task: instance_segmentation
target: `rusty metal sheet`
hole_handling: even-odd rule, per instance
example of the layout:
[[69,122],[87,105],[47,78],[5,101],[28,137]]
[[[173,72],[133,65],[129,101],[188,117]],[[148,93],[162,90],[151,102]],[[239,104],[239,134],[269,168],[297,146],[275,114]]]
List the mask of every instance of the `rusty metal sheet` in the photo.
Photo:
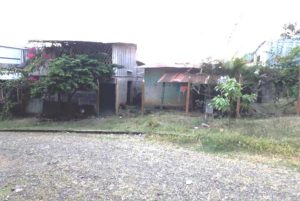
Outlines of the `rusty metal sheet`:
[[203,84],[207,84],[211,83],[212,84],[216,84],[219,77],[219,76],[210,75],[202,74],[196,74],[180,73],[168,72],[170,73],[166,73],[157,81],[160,82],[175,83],[173,82],[182,83],[188,83],[189,80],[189,78],[191,83]]

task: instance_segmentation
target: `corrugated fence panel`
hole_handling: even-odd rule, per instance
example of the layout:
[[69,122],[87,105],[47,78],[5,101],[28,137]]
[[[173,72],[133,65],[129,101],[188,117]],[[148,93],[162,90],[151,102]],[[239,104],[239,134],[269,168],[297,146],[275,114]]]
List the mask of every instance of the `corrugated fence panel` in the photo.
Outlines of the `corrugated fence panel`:
[[114,44],[112,50],[112,60],[114,64],[122,65],[125,68],[119,69],[117,70],[116,75],[117,76],[130,76],[135,77],[137,69],[135,68],[136,66],[136,46],[132,45],[118,44]]

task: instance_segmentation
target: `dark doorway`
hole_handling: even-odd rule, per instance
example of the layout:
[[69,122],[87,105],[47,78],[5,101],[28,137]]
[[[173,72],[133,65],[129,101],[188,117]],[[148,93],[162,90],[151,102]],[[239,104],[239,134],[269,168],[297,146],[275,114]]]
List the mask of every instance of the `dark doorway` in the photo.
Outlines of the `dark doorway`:
[[132,81],[128,81],[127,84],[127,105],[130,105],[131,103],[131,95]]
[[115,84],[111,83],[101,83],[100,86],[100,112],[106,112],[110,111],[114,112],[115,110]]

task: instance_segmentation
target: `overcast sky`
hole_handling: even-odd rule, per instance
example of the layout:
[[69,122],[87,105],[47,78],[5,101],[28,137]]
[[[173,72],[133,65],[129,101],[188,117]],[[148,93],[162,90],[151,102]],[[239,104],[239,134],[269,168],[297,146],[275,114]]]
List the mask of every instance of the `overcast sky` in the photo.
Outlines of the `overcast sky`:
[[105,42],[129,42],[138,44],[138,58],[148,63],[155,62],[197,62],[208,57],[223,59],[253,51],[262,41],[276,39],[280,34],[283,24],[290,22],[300,22],[299,8],[300,4],[299,0],[219,0],[139,0],[30,0],[3,0],[1,4],[0,19],[1,30],[0,37],[0,45],[25,46],[27,40],[34,39],[83,40]]

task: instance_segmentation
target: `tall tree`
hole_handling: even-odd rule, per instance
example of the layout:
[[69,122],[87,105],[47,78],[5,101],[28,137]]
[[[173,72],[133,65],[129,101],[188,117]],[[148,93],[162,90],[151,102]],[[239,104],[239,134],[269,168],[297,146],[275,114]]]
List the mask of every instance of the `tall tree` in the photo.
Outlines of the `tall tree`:
[[[281,66],[285,67],[289,67],[296,68],[298,72],[298,90],[297,101],[296,112],[299,116],[300,114],[300,48],[299,46],[294,48],[293,48],[287,56],[285,56],[281,57],[281,61],[280,62]],[[300,40],[300,29],[298,28],[296,23],[287,23],[289,24],[285,24],[283,27],[284,32],[280,36],[284,39],[289,39]]]
[[283,30],[284,32],[280,34],[281,38],[286,39],[291,39],[300,38],[300,30],[297,26],[297,23],[288,23],[283,26]]
[[283,68],[292,68],[297,70],[298,74],[298,87],[297,102],[296,111],[297,115],[300,115],[300,46],[293,48],[287,56],[281,58],[280,63]]

